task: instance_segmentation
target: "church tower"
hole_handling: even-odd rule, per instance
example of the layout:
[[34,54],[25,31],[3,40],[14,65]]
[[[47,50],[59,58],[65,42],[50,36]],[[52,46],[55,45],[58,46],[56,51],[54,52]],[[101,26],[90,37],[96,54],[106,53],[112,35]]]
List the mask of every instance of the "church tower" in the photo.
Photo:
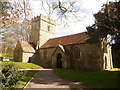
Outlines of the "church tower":
[[32,19],[31,24],[31,29],[30,40],[29,38],[30,42],[29,40],[30,43],[34,43],[34,45],[38,48],[44,44],[45,42],[51,38],[54,38],[55,36],[56,27],[56,23],[55,20],[53,20],[45,16],[41,15],[39,16],[38,16]]

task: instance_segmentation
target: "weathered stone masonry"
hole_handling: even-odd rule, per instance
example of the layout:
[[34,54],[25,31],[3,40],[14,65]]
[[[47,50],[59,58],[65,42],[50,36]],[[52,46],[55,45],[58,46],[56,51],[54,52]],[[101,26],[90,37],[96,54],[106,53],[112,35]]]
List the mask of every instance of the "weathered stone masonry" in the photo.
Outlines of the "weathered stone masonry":
[[[15,52],[15,57],[18,57],[14,59],[17,61],[26,62],[31,61],[29,62],[35,63],[42,66],[42,67],[51,68],[63,68],[67,69],[84,70],[105,70],[112,69],[112,62],[111,47],[106,43],[108,43],[107,39],[102,39],[104,40],[100,43],[92,44],[86,42],[89,38],[87,32],[84,32],[76,34],[60,37],[55,38],[56,26],[56,21],[53,20],[42,15],[35,17],[31,22],[31,29],[30,40],[29,42],[34,46],[35,52],[34,52],[33,48],[29,43],[29,47],[32,50],[26,49],[26,52],[22,49],[24,48],[28,48],[27,44],[23,46],[21,46],[19,43],[16,47]],[[24,54],[20,54],[24,52],[25,52]],[[19,54],[21,56],[18,56],[18,52]],[[24,58],[26,59],[23,59]]]

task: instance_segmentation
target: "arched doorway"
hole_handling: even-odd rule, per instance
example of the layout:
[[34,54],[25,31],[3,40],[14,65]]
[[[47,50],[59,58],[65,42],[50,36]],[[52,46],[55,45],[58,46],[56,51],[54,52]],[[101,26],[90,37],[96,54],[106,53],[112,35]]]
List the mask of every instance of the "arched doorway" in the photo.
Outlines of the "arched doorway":
[[29,57],[28,63],[31,63],[31,58],[33,57]]
[[59,53],[57,55],[57,59],[56,57],[57,61],[56,59],[57,63],[56,67],[58,68],[62,68],[62,55],[63,54]]

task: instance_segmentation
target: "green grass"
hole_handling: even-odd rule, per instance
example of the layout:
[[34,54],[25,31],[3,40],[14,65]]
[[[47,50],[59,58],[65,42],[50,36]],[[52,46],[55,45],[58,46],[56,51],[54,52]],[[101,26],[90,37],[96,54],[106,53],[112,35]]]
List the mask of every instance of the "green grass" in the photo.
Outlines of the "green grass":
[[12,87],[13,88],[20,88],[22,90],[23,86],[24,88],[25,86],[30,79],[35,75],[37,71],[33,71],[27,70],[26,69],[25,74],[22,79],[22,80],[17,83],[17,84]]
[[13,57],[5,56],[3,57],[6,59],[13,59]]
[[104,71],[80,71],[78,72],[71,70],[55,69],[57,70],[53,70],[62,77],[68,79],[78,82],[81,82],[79,83],[89,87],[94,88],[118,88],[120,83],[120,78],[119,80],[120,76],[120,72],[118,71],[112,71],[114,72],[110,71],[112,72]]
[[113,68],[113,70],[120,70],[120,68]]
[[42,69],[42,67],[38,65],[31,63],[19,62],[6,61],[1,61],[1,63],[2,65],[11,63],[16,64],[14,65],[20,69]]
[[8,60],[13,61],[13,57],[4,56],[5,59],[10,59]]

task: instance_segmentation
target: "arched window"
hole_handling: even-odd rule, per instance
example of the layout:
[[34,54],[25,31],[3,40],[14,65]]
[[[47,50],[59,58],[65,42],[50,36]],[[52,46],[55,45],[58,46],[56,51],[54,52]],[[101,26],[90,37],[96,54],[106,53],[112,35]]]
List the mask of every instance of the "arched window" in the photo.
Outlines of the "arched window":
[[47,59],[47,49],[44,49],[44,59]]
[[75,58],[77,58],[75,59],[80,58],[80,48],[78,47],[74,47],[74,55],[73,53],[74,57]]

